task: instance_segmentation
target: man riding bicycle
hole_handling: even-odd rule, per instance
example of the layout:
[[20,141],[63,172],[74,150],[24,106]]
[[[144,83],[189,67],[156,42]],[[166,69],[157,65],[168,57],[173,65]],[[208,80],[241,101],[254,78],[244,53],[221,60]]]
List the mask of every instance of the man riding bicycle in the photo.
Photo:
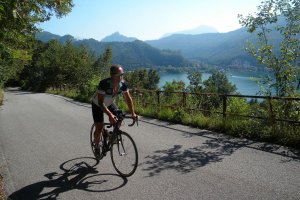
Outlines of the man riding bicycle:
[[123,78],[123,69],[121,65],[112,65],[110,68],[110,78],[107,78],[100,81],[97,89],[93,97],[92,104],[92,112],[93,118],[95,125],[94,139],[95,151],[100,153],[100,146],[99,142],[102,132],[104,125],[104,113],[106,113],[109,118],[110,123],[114,125],[117,121],[117,118],[114,113],[118,108],[114,101],[118,95],[122,93],[125,98],[126,102],[128,106],[133,119],[136,119],[136,115],[134,109],[133,101],[128,88]]

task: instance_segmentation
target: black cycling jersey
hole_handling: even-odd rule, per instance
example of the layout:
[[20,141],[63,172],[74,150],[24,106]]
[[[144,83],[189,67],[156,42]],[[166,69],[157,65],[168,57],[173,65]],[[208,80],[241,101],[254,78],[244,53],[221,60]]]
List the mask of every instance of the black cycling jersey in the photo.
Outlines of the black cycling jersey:
[[110,106],[114,101],[119,94],[122,93],[126,92],[128,91],[128,87],[124,81],[119,82],[119,86],[117,91],[114,95],[113,93],[112,80],[112,78],[108,78],[101,81],[100,82],[96,91],[93,97],[93,103],[99,106],[98,98],[97,94],[103,94],[104,96],[104,103],[106,106]]

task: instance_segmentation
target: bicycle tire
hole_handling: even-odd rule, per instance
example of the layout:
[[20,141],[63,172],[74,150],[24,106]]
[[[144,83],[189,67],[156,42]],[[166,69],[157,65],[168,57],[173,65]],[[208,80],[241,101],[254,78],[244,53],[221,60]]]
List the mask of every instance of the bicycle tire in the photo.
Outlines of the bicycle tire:
[[138,153],[136,145],[134,141],[130,135],[128,133],[121,131],[121,133],[117,135],[117,137],[115,140],[114,144],[112,145],[110,153],[111,153],[111,157],[112,163],[115,169],[120,176],[124,177],[128,177],[134,174],[137,168],[138,164]]
[[[94,142],[93,144],[94,138],[95,124],[93,124],[91,128],[90,135],[90,142],[91,148],[95,158],[99,161],[100,160],[104,157],[103,156],[102,148],[100,148],[100,154],[97,154],[95,151]],[[100,138],[100,142],[103,141],[103,133],[102,133]]]

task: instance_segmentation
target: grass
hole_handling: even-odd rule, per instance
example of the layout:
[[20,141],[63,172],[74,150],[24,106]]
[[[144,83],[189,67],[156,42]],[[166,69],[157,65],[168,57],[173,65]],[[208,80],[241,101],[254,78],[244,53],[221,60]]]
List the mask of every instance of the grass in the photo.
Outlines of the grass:
[[[236,117],[228,117],[224,120],[221,115],[214,114],[210,115],[205,115],[200,112],[193,112],[178,108],[176,109],[158,107],[151,105],[139,105],[135,104],[136,113],[143,116],[155,118],[175,123],[177,123],[223,133],[236,137],[252,139],[252,140],[264,142],[268,142],[291,147],[299,149],[300,145],[300,126],[279,123],[274,124],[262,120]],[[47,90],[49,93],[62,95],[84,102],[90,102],[89,98],[80,96],[75,90],[64,91],[54,90]],[[129,111],[126,104],[121,97],[117,104],[123,111]]]
[[71,98],[75,99],[78,95],[78,93],[75,89],[69,90],[61,90],[49,88],[49,89],[46,90],[46,94],[47,93],[53,94],[60,95]]
[[4,104],[3,103],[4,97],[4,90],[2,89],[0,89],[0,105]]
[[[268,123],[265,121],[257,119],[242,118],[232,117],[228,117],[224,120],[221,115],[212,115],[206,116],[201,113],[197,112],[193,112],[185,111],[182,109],[159,108],[155,109],[149,106],[148,107],[136,105],[136,112],[140,115],[156,118],[167,121],[171,122],[178,123],[212,131],[224,133],[235,137],[251,139],[256,141],[267,142],[295,148],[299,149],[300,145],[300,127],[287,124],[283,124],[279,122],[275,124]],[[126,110],[126,106],[123,104],[121,109]]]

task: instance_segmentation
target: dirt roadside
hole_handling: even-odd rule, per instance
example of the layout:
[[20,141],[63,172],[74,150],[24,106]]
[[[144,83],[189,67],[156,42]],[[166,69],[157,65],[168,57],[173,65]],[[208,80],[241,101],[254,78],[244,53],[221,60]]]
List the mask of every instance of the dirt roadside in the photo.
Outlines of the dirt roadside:
[[7,199],[5,197],[5,193],[4,188],[3,179],[0,173],[0,200],[2,200]]

